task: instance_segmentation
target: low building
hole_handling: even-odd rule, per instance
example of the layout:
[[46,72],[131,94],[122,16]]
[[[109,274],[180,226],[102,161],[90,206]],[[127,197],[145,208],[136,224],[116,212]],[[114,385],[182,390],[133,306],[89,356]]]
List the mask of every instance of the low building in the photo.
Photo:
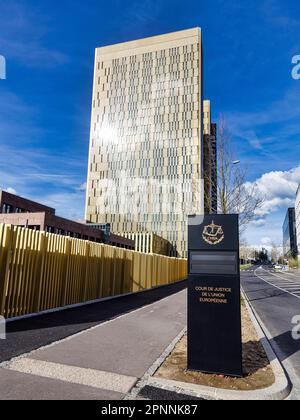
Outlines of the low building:
[[65,236],[102,243],[107,243],[115,246],[133,250],[136,244],[132,240],[122,237],[116,235],[112,235],[107,238],[102,230],[86,224],[73,221],[57,216],[55,209],[15,195],[0,190],[0,224],[9,224],[14,226],[18,226]]
[[[296,226],[296,237],[297,249],[299,253],[300,247],[300,183],[299,185],[296,196],[295,212]],[[298,253],[298,257],[298,258],[300,262],[300,256]]]
[[119,234],[134,241],[135,243],[135,251],[150,254],[155,254],[167,256],[174,256],[174,251],[172,245],[169,241],[161,237],[154,233],[148,233],[142,232],[138,233],[125,233]]
[[135,250],[135,242],[132,238],[128,238],[123,235],[117,235],[111,232],[111,228],[110,224],[92,224],[88,222],[84,223],[91,228],[99,230],[103,233],[103,242],[108,245],[121,247],[133,250]]
[[284,256],[287,258],[293,258],[297,257],[298,253],[297,243],[296,226],[296,215],[295,208],[289,208],[287,212],[285,220],[283,226],[283,248]]

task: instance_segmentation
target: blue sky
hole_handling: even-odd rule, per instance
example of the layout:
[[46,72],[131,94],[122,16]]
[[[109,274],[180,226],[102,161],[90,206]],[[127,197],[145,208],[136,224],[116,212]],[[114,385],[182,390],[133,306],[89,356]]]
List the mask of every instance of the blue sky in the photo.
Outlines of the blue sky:
[[211,98],[215,120],[221,112],[225,115],[233,137],[237,156],[249,170],[249,182],[257,181],[267,200],[255,223],[247,230],[248,243],[257,245],[281,242],[281,228],[286,207],[293,204],[296,186],[300,179],[300,81],[291,78],[292,57],[300,53],[300,2],[295,0],[159,0],[113,0],[109,2],[100,0],[63,0],[59,1],[0,0],[0,53],[7,59],[7,81],[0,80],[0,187],[14,190],[19,194],[44,202],[57,208],[60,215],[77,219],[83,219],[84,199],[84,186],[86,179],[94,53],[95,47],[198,26],[203,29],[204,45],[205,97]]

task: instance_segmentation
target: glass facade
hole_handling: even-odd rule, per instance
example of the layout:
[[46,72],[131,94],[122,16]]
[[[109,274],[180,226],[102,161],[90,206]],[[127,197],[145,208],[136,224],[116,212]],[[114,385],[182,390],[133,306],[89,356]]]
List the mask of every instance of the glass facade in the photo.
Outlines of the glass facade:
[[297,245],[298,259],[300,260],[299,252],[300,246],[300,184],[297,191],[296,200],[295,210],[296,216],[296,241]]
[[296,257],[298,253],[297,246],[296,223],[296,217],[295,208],[289,208],[283,225],[283,247],[284,255],[287,257]]

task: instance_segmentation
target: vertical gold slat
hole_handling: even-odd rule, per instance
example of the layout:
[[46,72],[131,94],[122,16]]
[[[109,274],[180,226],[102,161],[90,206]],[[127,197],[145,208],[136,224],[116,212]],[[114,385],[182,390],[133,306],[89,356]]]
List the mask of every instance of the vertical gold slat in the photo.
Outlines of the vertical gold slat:
[[18,245],[16,248],[16,252],[15,267],[12,285],[10,304],[10,317],[11,317],[15,316],[16,310],[16,296],[18,291],[18,287],[20,279],[19,277],[20,275],[20,263],[22,258],[23,252],[23,245],[24,241],[25,231],[23,228],[16,228],[17,239],[18,237],[19,239]]
[[187,260],[171,258],[159,255],[151,255],[122,249],[61,236],[31,231],[21,228],[14,228],[0,225],[0,313],[10,317],[29,313],[34,310],[36,312],[54,307],[105,297],[143,290],[181,280],[187,276]]
[[62,303],[61,301],[62,306],[66,306],[67,302],[68,279],[70,262],[71,248],[71,242],[69,238],[66,238],[67,241],[66,246],[66,257],[65,268],[63,278],[62,298]]
[[90,243],[86,243],[85,263],[84,284],[83,301],[84,303],[87,299],[88,288],[88,284],[89,278],[88,280],[89,270],[89,265],[90,257],[91,247]]
[[36,282],[34,286],[34,292],[33,290],[34,298],[34,309],[32,309],[36,312],[40,312],[41,298],[42,286],[45,267],[45,259],[47,248],[47,242],[48,240],[45,232],[41,232],[39,235],[39,240],[37,256],[36,260],[37,266],[36,278]]
[[100,252],[100,257],[99,259],[97,272],[98,278],[98,298],[102,298],[104,294],[103,290],[104,286],[104,265],[105,267],[104,260],[104,245],[101,245]]
[[29,257],[31,252],[32,246],[32,237],[33,231],[25,229],[24,240],[22,250],[22,254],[20,262],[19,276],[19,280],[18,289],[16,297],[16,304],[15,302],[16,308],[15,315],[19,316],[23,314],[23,305],[26,306],[27,302],[24,303],[23,299],[25,298],[27,285],[30,280],[29,267]]
[[6,315],[5,311],[7,294],[8,292],[9,281],[10,265],[12,256],[13,236],[13,230],[11,226],[6,225],[3,226],[3,230],[2,245],[0,249],[0,269],[1,267],[0,276],[0,316],[5,316]]

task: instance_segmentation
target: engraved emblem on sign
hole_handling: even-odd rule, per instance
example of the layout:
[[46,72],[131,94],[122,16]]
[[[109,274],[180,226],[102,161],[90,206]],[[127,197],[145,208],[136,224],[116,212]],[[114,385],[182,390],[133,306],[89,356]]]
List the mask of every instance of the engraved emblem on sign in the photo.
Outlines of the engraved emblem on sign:
[[213,223],[209,225],[204,227],[203,233],[202,237],[205,242],[211,245],[217,245],[221,243],[224,239],[225,237],[224,232],[222,226],[219,226],[214,223],[214,221],[211,222]]

